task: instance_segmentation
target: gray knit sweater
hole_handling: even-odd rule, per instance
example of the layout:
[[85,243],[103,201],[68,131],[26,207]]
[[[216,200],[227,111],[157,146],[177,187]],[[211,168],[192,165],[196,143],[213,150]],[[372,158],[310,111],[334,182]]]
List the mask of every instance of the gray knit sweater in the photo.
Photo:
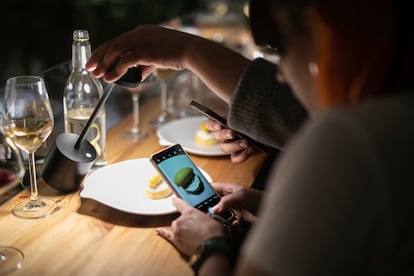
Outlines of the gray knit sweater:
[[230,106],[228,118],[230,127],[247,135],[255,140],[267,145],[277,148],[282,149],[288,139],[300,126],[307,116],[306,111],[292,93],[288,86],[278,83],[275,79],[276,66],[265,59],[260,58],[252,61],[244,73],[230,102]]

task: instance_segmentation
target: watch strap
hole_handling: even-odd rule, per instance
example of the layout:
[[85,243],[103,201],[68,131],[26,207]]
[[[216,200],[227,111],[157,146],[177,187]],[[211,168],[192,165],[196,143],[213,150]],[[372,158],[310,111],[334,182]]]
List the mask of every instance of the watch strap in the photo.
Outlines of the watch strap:
[[232,266],[233,262],[234,264],[235,256],[234,251],[230,241],[224,238],[213,238],[203,242],[201,246],[203,251],[196,261],[194,261],[191,265],[192,268],[196,275],[197,275],[198,272],[201,266],[210,255],[217,252],[223,253],[229,260]]

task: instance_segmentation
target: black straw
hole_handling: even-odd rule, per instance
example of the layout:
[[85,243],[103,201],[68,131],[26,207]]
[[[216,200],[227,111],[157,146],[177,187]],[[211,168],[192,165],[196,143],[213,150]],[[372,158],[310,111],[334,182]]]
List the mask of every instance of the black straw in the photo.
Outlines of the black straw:
[[109,97],[114,87],[114,83],[109,83],[108,82],[107,87],[92,113],[91,116],[87,122],[75,144],[74,148],[77,150],[79,149],[81,144],[84,140],[89,131],[91,125],[95,120],[102,107],[105,103]]
[[[74,149],[79,150],[81,144],[84,140],[89,130],[91,125],[95,120],[102,107],[105,103],[109,97],[114,87],[114,83],[108,83],[107,88],[104,92],[98,103],[82,131],[78,139],[75,144]],[[131,88],[136,87],[141,83],[142,77],[141,71],[139,67],[131,67],[120,79],[115,82],[115,84],[122,86],[126,88]]]

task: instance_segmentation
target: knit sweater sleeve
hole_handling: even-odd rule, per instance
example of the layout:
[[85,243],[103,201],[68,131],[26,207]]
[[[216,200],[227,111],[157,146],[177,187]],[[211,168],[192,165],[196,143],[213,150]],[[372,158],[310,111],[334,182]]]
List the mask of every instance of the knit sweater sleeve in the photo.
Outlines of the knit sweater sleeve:
[[230,127],[247,135],[257,141],[270,146],[281,149],[290,137],[300,126],[307,116],[307,114],[304,108],[292,93],[288,86],[278,83],[275,78],[276,66],[265,59],[260,58],[252,61],[243,75],[234,94],[230,101],[230,107],[228,117]]

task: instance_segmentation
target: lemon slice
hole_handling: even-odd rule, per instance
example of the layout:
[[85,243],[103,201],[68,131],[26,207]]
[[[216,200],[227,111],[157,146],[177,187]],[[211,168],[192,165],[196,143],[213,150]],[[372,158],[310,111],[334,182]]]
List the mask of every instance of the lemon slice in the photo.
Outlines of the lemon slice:
[[205,120],[202,124],[201,122],[200,128],[197,131],[195,135],[194,142],[199,145],[204,146],[212,146],[217,144],[218,142],[218,140],[214,138],[213,134],[206,128]]
[[144,191],[145,196],[150,199],[160,199],[165,198],[171,195],[172,193],[168,185],[164,182],[162,180],[161,176],[157,173],[148,180],[148,186]]

